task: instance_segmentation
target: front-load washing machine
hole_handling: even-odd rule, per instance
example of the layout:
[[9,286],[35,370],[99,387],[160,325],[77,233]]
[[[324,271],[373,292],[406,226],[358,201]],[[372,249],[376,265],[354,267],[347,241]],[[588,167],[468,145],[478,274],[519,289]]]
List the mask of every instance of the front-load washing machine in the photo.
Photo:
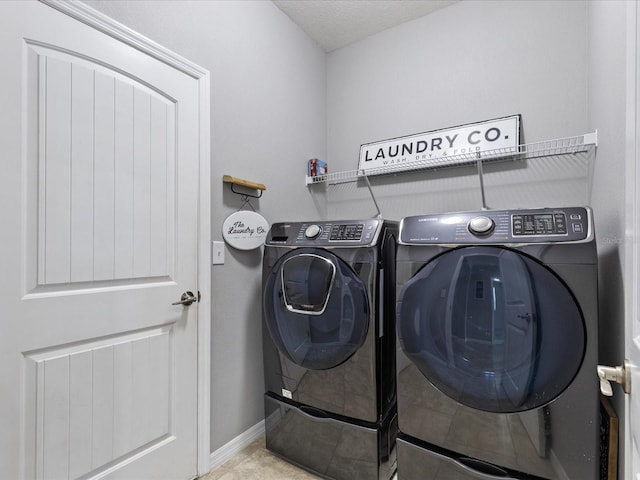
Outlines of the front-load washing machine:
[[395,258],[398,224],[377,219],[354,221],[273,223],[265,243],[263,266],[263,343],[265,378],[265,423],[267,448],[287,460],[326,478],[345,480],[387,480],[395,471],[395,438],[397,430],[395,372]]
[[398,339],[397,376],[399,433],[397,444],[398,480],[456,480],[498,478],[566,480],[594,480],[599,478],[599,393],[597,375],[597,259],[591,210],[587,208],[548,208],[543,209],[482,211],[406,217],[401,222],[397,261],[397,329]]

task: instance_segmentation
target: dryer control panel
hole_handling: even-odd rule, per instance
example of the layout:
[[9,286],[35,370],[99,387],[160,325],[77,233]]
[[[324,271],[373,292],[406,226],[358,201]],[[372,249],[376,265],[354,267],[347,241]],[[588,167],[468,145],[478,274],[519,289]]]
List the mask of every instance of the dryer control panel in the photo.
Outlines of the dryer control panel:
[[490,244],[587,242],[591,240],[593,235],[590,209],[580,207],[559,208],[502,210],[449,213],[406,217],[400,223],[400,244]]
[[375,244],[381,229],[382,221],[378,219],[368,219],[366,220],[353,220],[343,221],[274,223],[267,236],[266,244],[274,245],[307,246],[365,246]]

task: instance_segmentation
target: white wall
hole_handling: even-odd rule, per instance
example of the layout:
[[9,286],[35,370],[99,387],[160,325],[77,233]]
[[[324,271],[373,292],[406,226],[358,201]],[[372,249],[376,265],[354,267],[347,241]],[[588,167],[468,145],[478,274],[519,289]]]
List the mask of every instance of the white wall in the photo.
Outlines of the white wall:
[[[422,18],[386,31],[328,55],[328,160],[332,171],[356,169],[360,144],[483,120],[521,113],[525,143],[534,142],[587,133],[587,82],[586,3],[581,1],[487,1],[460,2]],[[487,168],[487,204],[494,208],[588,203],[588,180],[585,165],[569,165],[555,171],[553,165],[543,161],[524,164]],[[371,179],[384,217],[395,218],[410,214],[480,208],[479,183],[472,168],[442,170],[419,174],[405,174],[395,178]],[[352,216],[371,214],[372,210],[365,187],[341,186],[325,188],[327,216],[345,212],[344,201],[352,204]]]
[[[221,229],[224,219],[242,206],[241,198],[222,183],[222,175],[227,174],[265,184],[267,188],[261,200],[252,200],[252,206],[269,221],[294,220],[314,216],[315,206],[304,183],[307,159],[313,157],[325,158],[325,53],[269,1],[233,1],[149,0],[145,1],[91,0],[86,3],[166,47],[209,70],[211,75],[212,209],[213,239],[222,240]],[[227,247],[225,264],[213,266],[212,375],[211,450],[214,451],[263,419],[263,379],[261,333],[261,250],[243,252]]]
[[[627,54],[626,49],[626,1],[594,0],[588,2],[589,60],[589,124],[592,129],[598,128],[599,143],[594,178],[593,204],[599,257],[600,363],[607,365],[620,365],[624,357],[624,276],[625,250],[632,245],[626,245],[625,193],[626,111]],[[622,390],[616,387],[612,401],[620,418],[620,456],[624,453],[624,436],[622,428],[625,424],[624,411],[624,396]],[[619,471],[624,472],[622,466],[624,462],[621,457]]]

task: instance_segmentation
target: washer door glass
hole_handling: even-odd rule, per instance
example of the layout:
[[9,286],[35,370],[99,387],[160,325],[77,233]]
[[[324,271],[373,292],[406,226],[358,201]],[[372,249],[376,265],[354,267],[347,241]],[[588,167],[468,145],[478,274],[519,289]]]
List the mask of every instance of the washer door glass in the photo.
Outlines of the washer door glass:
[[497,247],[466,247],[446,252],[435,258],[418,271],[403,287],[399,295],[397,317],[397,327],[400,344],[404,352],[430,382],[446,395],[467,406],[484,411],[499,413],[517,412],[536,408],[553,400],[571,383],[581,365],[586,345],[585,325],[582,314],[572,294],[558,276],[536,260],[515,251]]
[[265,322],[271,336],[280,352],[296,364],[309,369],[319,370],[332,368],[342,363],[354,354],[364,343],[369,327],[369,304],[365,284],[347,264],[329,251],[305,248],[295,250],[283,256],[264,279],[263,292],[263,305]]

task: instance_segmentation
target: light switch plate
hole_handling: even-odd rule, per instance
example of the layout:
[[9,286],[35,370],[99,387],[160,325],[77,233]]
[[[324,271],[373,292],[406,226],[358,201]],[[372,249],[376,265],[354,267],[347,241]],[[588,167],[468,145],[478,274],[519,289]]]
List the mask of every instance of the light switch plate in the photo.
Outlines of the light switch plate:
[[225,246],[224,242],[220,241],[212,241],[212,265],[224,264],[225,250]]

